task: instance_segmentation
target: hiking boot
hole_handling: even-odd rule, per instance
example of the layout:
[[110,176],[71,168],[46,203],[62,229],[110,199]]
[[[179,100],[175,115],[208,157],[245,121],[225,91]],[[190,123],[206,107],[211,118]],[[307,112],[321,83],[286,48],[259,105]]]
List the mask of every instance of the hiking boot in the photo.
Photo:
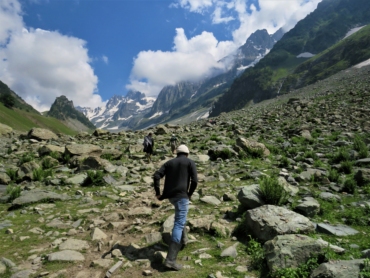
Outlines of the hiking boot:
[[165,262],[164,261],[164,265],[168,268],[178,271],[182,269],[182,265],[176,263],[176,261],[178,253],[179,252],[182,245],[181,243],[177,243],[173,241],[171,241]]
[[188,239],[186,227],[184,226],[182,233],[181,242],[181,249],[179,250],[183,250],[187,244],[188,243]]

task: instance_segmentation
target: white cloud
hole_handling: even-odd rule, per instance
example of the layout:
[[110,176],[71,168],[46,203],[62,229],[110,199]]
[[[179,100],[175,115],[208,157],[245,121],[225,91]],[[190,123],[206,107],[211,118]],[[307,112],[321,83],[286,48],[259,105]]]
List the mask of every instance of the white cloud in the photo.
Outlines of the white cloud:
[[9,39],[9,35],[16,30],[21,30],[23,26],[23,20],[21,14],[21,7],[20,3],[16,0],[1,0],[0,3],[0,45],[5,45],[8,39]]
[[110,63],[109,62],[109,60],[107,56],[103,55],[102,58],[103,62],[106,64]]
[[212,7],[213,3],[213,1],[211,0],[178,0],[179,3],[182,8],[184,8],[188,9],[192,12],[202,13],[206,8]]
[[[0,27],[0,34],[7,34],[6,38],[2,37],[3,41],[7,42],[0,47],[0,79],[11,88],[27,102],[40,111],[48,110],[57,97],[64,95],[69,99],[73,101],[75,105],[95,107],[102,105],[102,98],[96,93],[98,79],[90,65],[90,60],[86,46],[86,42],[80,39],[74,37],[66,36],[54,31],[47,31],[39,29],[27,29],[22,24],[17,23],[7,27],[6,32],[1,24]],[[2,9],[0,16],[1,20],[5,17],[16,21],[21,19],[21,11],[19,6],[16,10],[6,9]],[[15,7],[18,2],[9,0]]]
[[228,53],[229,49],[234,47],[231,42],[223,42],[219,43],[212,33],[205,32],[190,39],[187,38],[182,28],[178,28],[176,37],[174,39],[174,44],[173,51],[169,52],[157,51],[143,51],[138,54],[134,61],[134,66],[131,73],[131,84],[126,88],[140,91],[150,96],[156,96],[162,88],[167,85],[174,85],[180,81],[195,80],[212,75],[214,71],[224,70],[225,65],[217,62]]
[[200,34],[188,39],[183,29],[178,27],[174,41],[174,46],[172,51],[165,52],[161,51],[141,51],[134,60],[129,84],[127,88],[140,91],[152,96],[156,96],[165,85],[173,85],[181,81],[195,80],[211,74],[216,70],[226,69],[227,65],[222,65],[219,60],[230,54],[243,44],[252,33],[259,29],[266,29],[271,34],[282,28],[287,31],[308,14],[313,11],[322,0],[259,0],[259,9],[248,0],[178,0],[171,7],[181,7],[191,12],[202,13],[211,10],[209,14],[213,24],[227,23],[233,20],[239,20],[239,27],[232,32],[233,41],[219,41],[212,33],[204,31]]

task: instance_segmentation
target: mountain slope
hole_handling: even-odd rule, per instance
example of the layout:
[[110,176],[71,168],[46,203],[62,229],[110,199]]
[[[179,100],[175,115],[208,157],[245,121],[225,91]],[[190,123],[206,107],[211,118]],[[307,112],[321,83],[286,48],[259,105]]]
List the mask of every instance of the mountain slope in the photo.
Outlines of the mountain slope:
[[370,58],[370,25],[367,26],[348,37],[326,50],[298,66],[295,71],[286,78],[281,90],[282,93],[287,92],[294,88],[300,88],[328,77],[336,73],[366,60]]
[[0,98],[1,98],[6,95],[10,95],[14,100],[14,106],[12,107],[29,112],[34,113],[39,115],[40,113],[36,110],[30,105],[28,104],[20,97],[13,91],[4,83],[1,80],[0,83]]
[[95,127],[82,112],[79,111],[74,108],[73,101],[68,100],[65,96],[61,96],[56,98],[55,102],[52,105],[49,112],[47,114],[48,116],[53,117],[62,121],[68,126],[73,129],[77,131],[87,131],[95,128]]
[[258,102],[264,99],[276,96],[285,77],[294,71],[297,66],[307,60],[304,55],[299,59],[301,53],[311,53],[316,54],[326,49],[343,38],[350,29],[356,27],[370,23],[370,1],[366,0],[323,0],[318,6],[316,10],[310,14],[304,19],[297,23],[295,27],[284,35],[282,39],[276,43],[271,51],[253,68],[249,68],[238,78],[233,83],[229,91],[222,96],[213,106],[210,116],[215,116],[220,114],[220,113],[242,108],[250,101]]

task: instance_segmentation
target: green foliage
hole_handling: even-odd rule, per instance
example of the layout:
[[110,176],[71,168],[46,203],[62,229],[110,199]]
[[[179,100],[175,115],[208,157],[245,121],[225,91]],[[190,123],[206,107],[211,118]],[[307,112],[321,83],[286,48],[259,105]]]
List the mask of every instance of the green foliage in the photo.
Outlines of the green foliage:
[[246,151],[248,157],[257,158],[262,158],[264,156],[264,152],[262,148],[248,148]]
[[33,161],[35,158],[34,154],[32,153],[27,153],[23,154],[19,160],[18,165],[21,165],[27,162]]
[[370,260],[369,258],[365,258],[363,264],[364,262],[364,266],[360,272],[360,273],[359,277],[362,278],[370,278]]
[[14,97],[9,93],[5,93],[5,94],[0,95],[0,102],[2,102],[3,103],[5,107],[9,108],[13,108],[15,104],[16,101]]
[[329,168],[328,175],[328,179],[332,182],[338,182],[340,178],[340,176],[338,172],[335,168],[331,168],[330,170]]
[[212,134],[210,138],[208,139],[216,142],[220,142],[223,140],[216,135],[217,134]]
[[344,222],[348,225],[363,226],[367,226],[370,224],[370,220],[368,216],[370,212],[370,206],[365,206],[367,207],[351,207],[347,208],[343,211],[337,217],[341,219],[344,219]]
[[356,192],[357,188],[357,184],[353,177],[350,177],[345,180],[343,190],[348,193],[353,194]]
[[42,168],[45,169],[49,169],[55,167],[57,164],[55,160],[54,161],[51,157],[47,157],[43,159],[42,162]]
[[308,151],[305,151],[304,156],[303,154],[304,158],[311,158],[315,160],[319,158],[318,157],[317,155],[314,151],[310,150],[306,150]]
[[92,170],[88,170],[87,172],[87,176],[82,185],[83,186],[102,186],[106,185],[106,183],[103,178],[104,177],[104,173],[103,172],[98,170],[94,171]]
[[6,194],[10,195],[9,196],[8,202],[12,202],[14,199],[18,198],[21,194],[21,187],[16,185],[8,185],[6,189]]
[[33,180],[38,181],[42,181],[46,178],[48,177],[52,177],[53,175],[53,173],[51,169],[47,170],[41,169],[43,168],[40,168],[33,170],[32,174],[33,178]]
[[260,192],[261,197],[264,201],[266,204],[277,205],[282,205],[287,203],[289,196],[289,195],[282,185],[280,185],[277,178],[273,177],[262,177],[260,183]]
[[211,160],[216,160],[218,158],[224,159],[223,160],[232,158],[234,155],[232,151],[228,148],[224,148],[220,150],[209,150],[208,155],[210,156]]
[[343,161],[341,162],[340,171],[346,174],[351,174],[353,170],[352,169],[352,165],[353,165],[351,161]]
[[355,150],[359,153],[359,157],[362,158],[367,158],[368,154],[368,149],[366,145],[366,144],[361,137],[357,135],[354,139],[354,145],[353,145]]
[[343,148],[339,148],[336,153],[335,152],[331,158],[331,162],[334,163],[339,163],[343,161],[347,161],[350,160],[350,157],[348,152],[347,149]]
[[246,251],[247,253],[250,257],[250,262],[253,269],[260,270],[262,269],[264,262],[264,251],[262,246],[261,243],[260,243],[256,241],[249,235],[250,240],[248,242],[246,247]]
[[54,151],[50,153],[49,156],[55,159],[60,160],[62,156],[59,152]]
[[6,174],[9,176],[12,181],[16,181],[18,178],[18,171],[16,169],[10,168],[6,170]]
[[269,277],[272,278],[305,278],[309,277],[312,270],[317,268],[319,265],[318,258],[314,257],[315,258],[311,258],[304,264],[299,265],[297,268],[288,268],[278,269],[272,272]]
[[288,158],[285,156],[283,156],[279,162],[279,166],[282,167],[286,168],[290,166],[290,162]]

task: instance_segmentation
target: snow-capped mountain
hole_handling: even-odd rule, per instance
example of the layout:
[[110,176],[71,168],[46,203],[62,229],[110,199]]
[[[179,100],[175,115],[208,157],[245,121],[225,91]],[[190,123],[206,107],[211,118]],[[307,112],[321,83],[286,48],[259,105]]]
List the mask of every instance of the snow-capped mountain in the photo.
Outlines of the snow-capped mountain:
[[132,128],[135,122],[141,119],[145,114],[149,112],[156,98],[146,97],[144,93],[131,91],[125,96],[115,95],[109,99],[105,106],[99,107],[94,109],[86,107],[75,107],[80,111],[98,128],[113,131],[123,130]]

